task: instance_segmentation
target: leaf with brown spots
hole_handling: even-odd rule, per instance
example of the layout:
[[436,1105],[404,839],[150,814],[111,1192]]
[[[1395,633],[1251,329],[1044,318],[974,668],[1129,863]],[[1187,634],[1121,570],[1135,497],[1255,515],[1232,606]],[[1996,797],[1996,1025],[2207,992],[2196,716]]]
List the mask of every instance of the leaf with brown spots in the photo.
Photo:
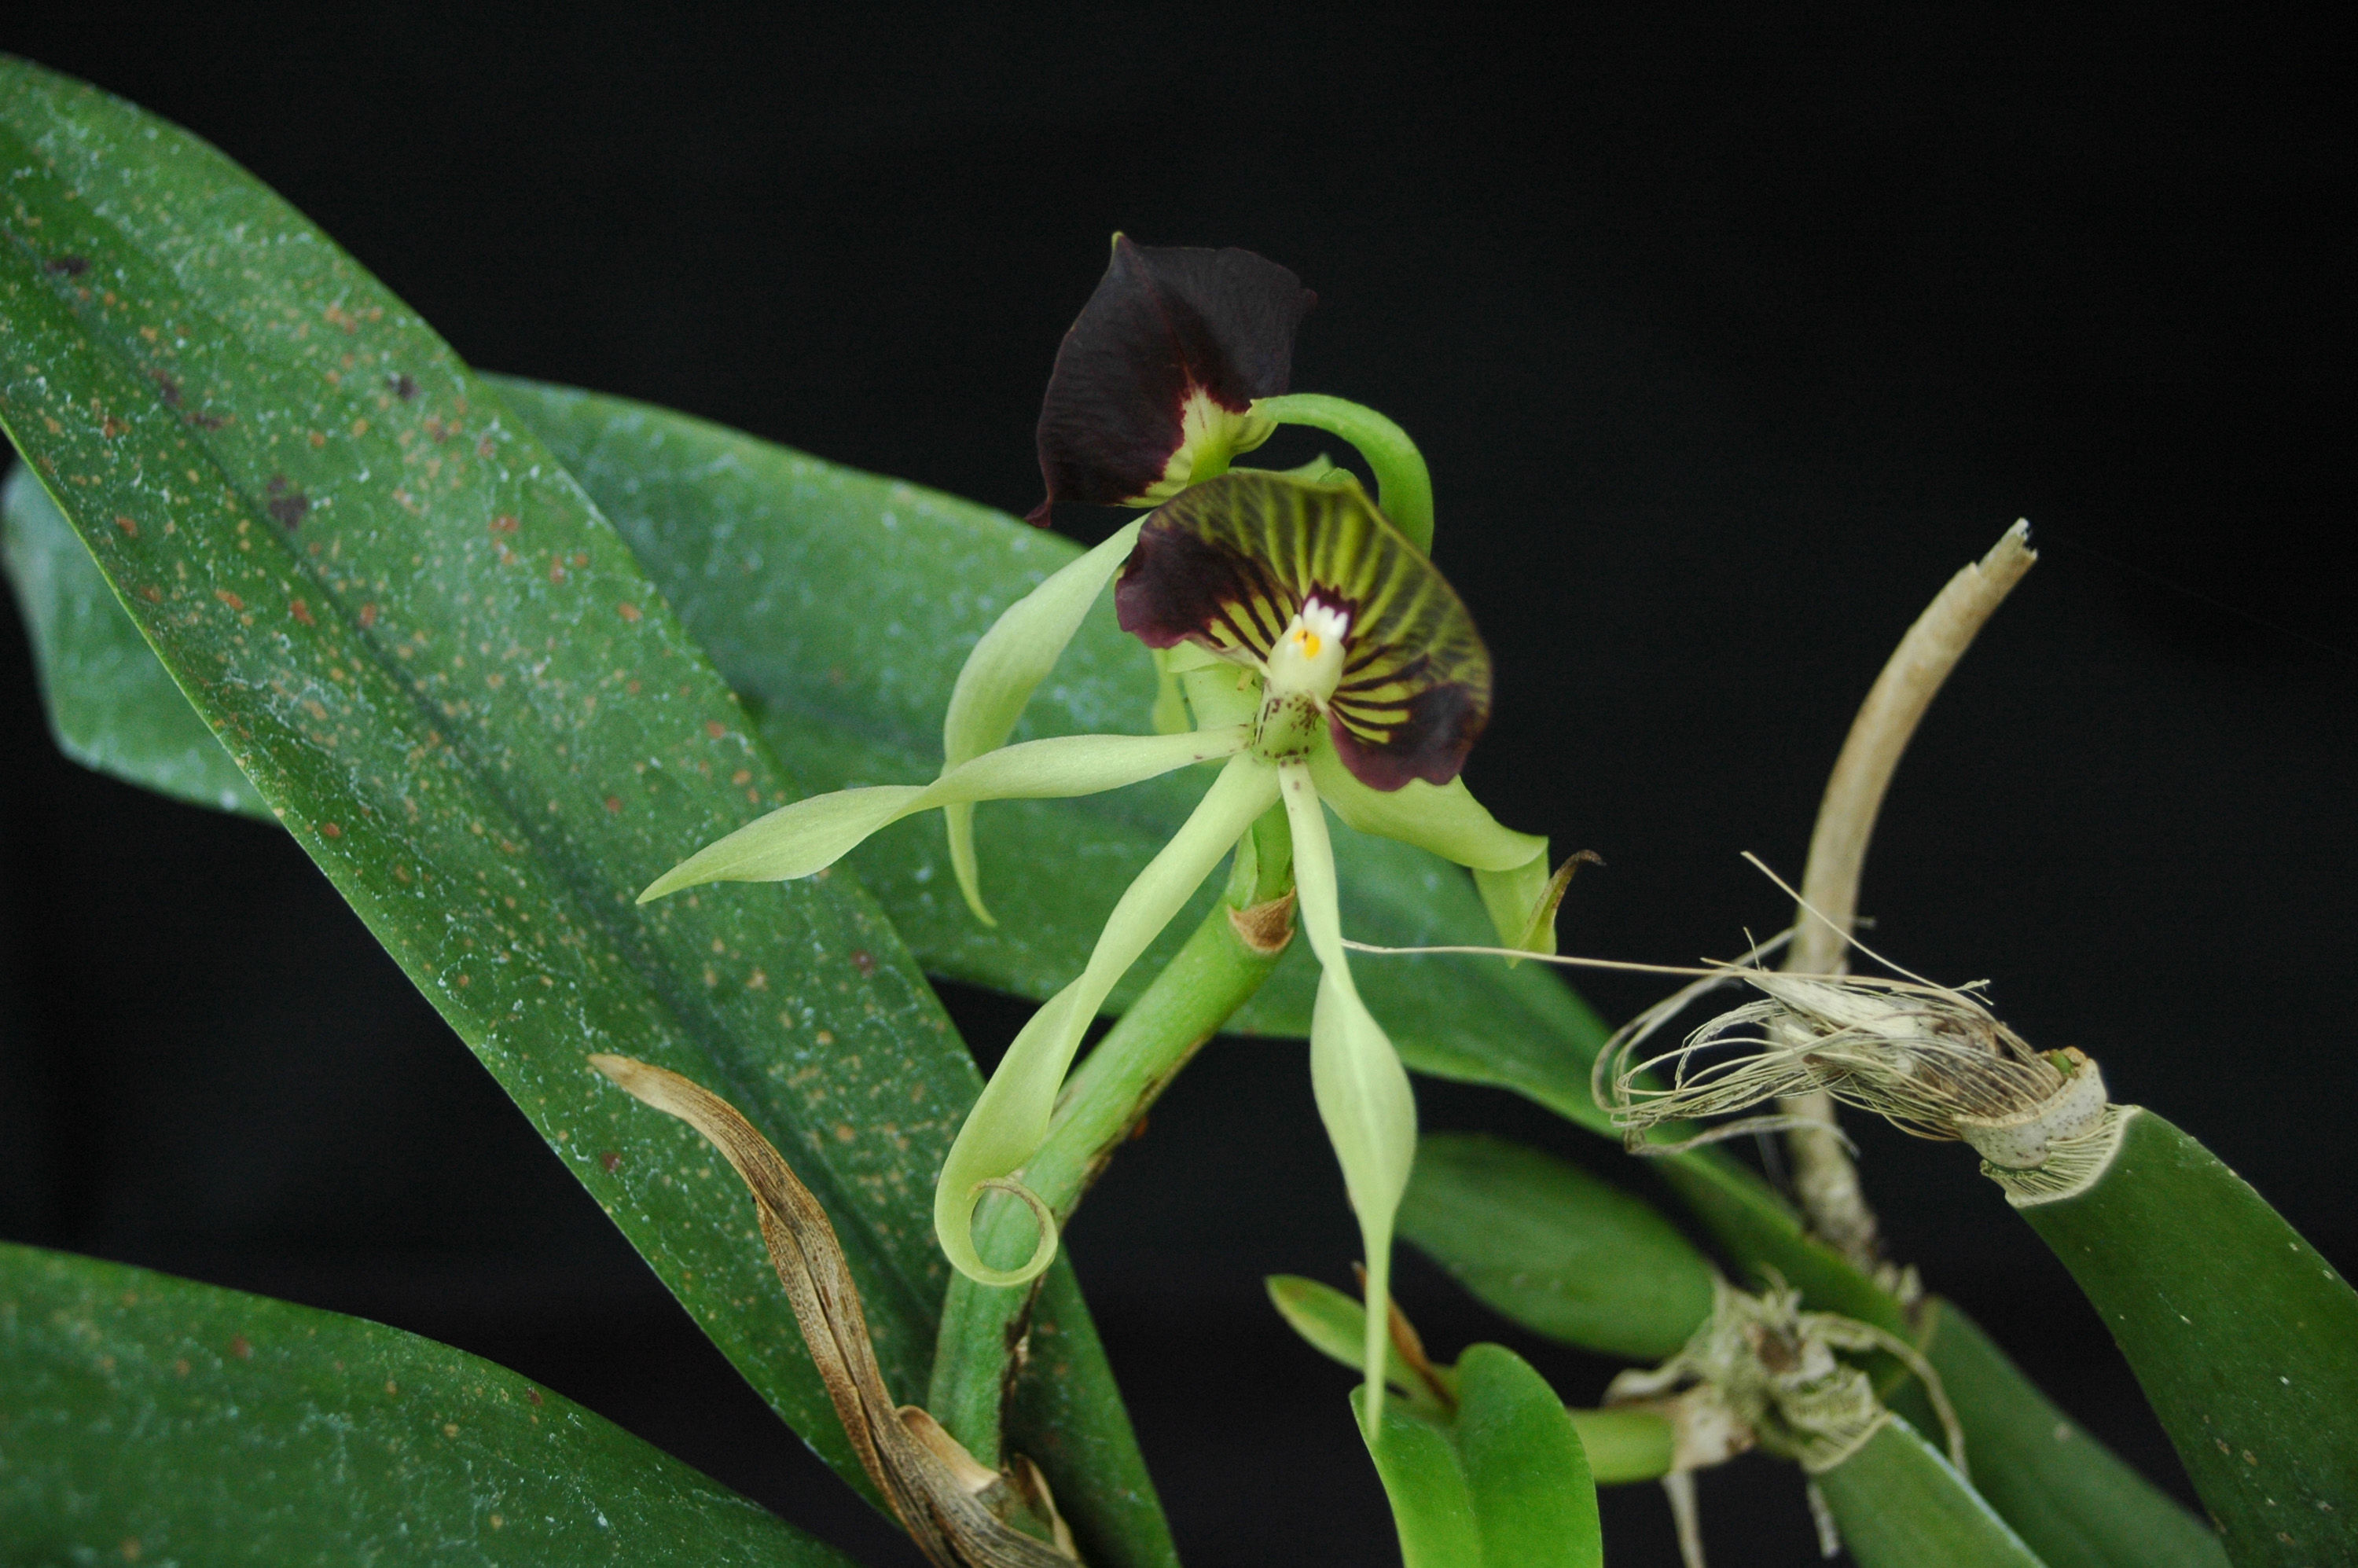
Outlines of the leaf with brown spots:
[[[21,495],[47,492],[211,732],[396,959],[575,1172],[586,1176],[669,1287],[767,1400],[856,1487],[870,1487],[805,1348],[779,1327],[762,1259],[743,1256],[741,1206],[714,1183],[663,1184],[661,1162],[632,1158],[609,1175],[595,1154],[657,1135],[579,1068],[583,1049],[615,1048],[730,1086],[738,1107],[779,1147],[824,1146],[799,1173],[832,1215],[892,1384],[923,1386],[944,1281],[923,1197],[979,1078],[914,963],[853,877],[639,911],[627,897],[685,850],[737,825],[748,802],[710,763],[707,720],[740,725],[742,709],[600,513],[497,394],[346,254],[212,147],[116,100],[16,59],[0,59],[0,424],[32,462]],[[43,263],[66,251],[84,257],[141,319],[177,324],[169,371],[224,422],[192,427],[152,379],[164,353]],[[785,1033],[745,979],[757,968],[793,993],[825,1000],[855,948],[874,957],[876,974],[816,1015],[841,1044],[820,1047],[816,1028]],[[542,550],[579,564],[563,583],[500,568],[483,541],[502,515]],[[767,800],[802,794],[765,745],[749,735],[729,755]],[[492,447],[421,483],[426,418]],[[823,1130],[899,1106],[903,1137],[837,1144]],[[768,1072],[779,1064],[824,1069],[793,1091]],[[184,265],[191,248],[238,258],[235,266]],[[400,378],[348,373],[346,351]],[[301,496],[299,543],[282,514]],[[319,329],[331,301],[351,325]],[[1081,1372],[1111,1395],[1103,1363]],[[124,427],[106,438],[93,405]],[[1058,1475],[1060,1497],[1092,1487]],[[708,961],[729,983],[699,983]]]

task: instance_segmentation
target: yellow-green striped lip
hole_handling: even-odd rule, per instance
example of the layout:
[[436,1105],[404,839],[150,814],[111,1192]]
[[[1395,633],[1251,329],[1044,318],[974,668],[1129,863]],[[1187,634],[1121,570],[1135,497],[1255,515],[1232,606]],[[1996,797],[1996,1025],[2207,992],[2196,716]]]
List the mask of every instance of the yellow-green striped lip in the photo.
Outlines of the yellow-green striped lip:
[[1329,727],[1339,754],[1353,774],[1378,790],[1398,789],[1414,778],[1443,785],[1455,777],[1490,715],[1490,657],[1463,602],[1446,581],[1354,487],[1303,482],[1273,473],[1239,470],[1190,488],[1148,518],[1116,589],[1122,627],[1155,648],[1190,642],[1238,662],[1264,663],[1293,619],[1311,599],[1350,616],[1342,678],[1328,704]]

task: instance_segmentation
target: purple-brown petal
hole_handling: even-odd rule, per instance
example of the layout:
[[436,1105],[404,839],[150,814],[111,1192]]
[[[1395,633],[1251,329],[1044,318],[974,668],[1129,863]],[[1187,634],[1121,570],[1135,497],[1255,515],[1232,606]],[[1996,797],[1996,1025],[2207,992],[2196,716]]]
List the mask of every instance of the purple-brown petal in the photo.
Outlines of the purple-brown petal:
[[1047,495],[1031,520],[1044,524],[1050,505],[1062,500],[1095,504],[1146,503],[1164,481],[1185,442],[1187,406],[1196,401],[1200,415],[1242,416],[1254,400],[1287,391],[1294,332],[1315,298],[1291,271],[1241,248],[1144,247],[1117,234],[1109,268],[1059,348],[1040,416],[1037,448]]
[[1116,586],[1120,625],[1153,647],[1192,642],[1232,661],[1265,661],[1293,616],[1313,598],[1350,616],[1342,678],[1327,701],[1328,720],[1339,757],[1353,774],[1373,788],[1390,792],[1416,778],[1444,785],[1456,775],[1489,717],[1491,685],[1490,657],[1455,590],[1356,488],[1317,484],[1259,470],[1236,470],[1188,489],[1149,517]]
[[1407,717],[1391,725],[1381,741],[1364,739],[1355,730],[1351,715],[1340,700],[1330,705],[1329,728],[1340,758],[1354,776],[1373,789],[1390,792],[1419,778],[1438,787],[1456,777],[1487,720],[1487,695],[1460,683],[1446,682],[1421,689],[1409,699]]

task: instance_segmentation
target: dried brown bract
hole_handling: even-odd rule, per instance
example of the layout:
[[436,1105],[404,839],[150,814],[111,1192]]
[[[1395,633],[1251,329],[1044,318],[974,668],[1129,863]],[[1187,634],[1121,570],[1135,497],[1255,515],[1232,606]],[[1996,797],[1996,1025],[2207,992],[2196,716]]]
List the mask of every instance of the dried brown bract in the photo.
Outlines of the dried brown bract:
[[[980,1464],[925,1411],[892,1401],[873,1351],[857,1289],[827,1214],[771,1144],[728,1102],[677,1074],[620,1055],[594,1054],[590,1065],[635,1098],[689,1124],[720,1152],[752,1191],[766,1246],[819,1374],[865,1469],[911,1536],[936,1568],[1073,1568],[1078,1555],[1035,1466],[1016,1455],[1005,1476]],[[1054,1543],[1024,1533],[1004,1520],[1000,1512],[1020,1506],[1047,1523]]]

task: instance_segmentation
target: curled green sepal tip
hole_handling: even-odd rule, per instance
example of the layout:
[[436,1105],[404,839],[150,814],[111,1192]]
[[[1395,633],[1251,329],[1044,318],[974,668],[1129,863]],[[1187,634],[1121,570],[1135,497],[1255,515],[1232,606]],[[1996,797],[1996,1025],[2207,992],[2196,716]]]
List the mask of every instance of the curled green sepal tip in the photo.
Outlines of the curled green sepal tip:
[[[1022,1183],[1008,1177],[991,1177],[968,1184],[962,1197],[946,1181],[936,1189],[936,1227],[946,1254],[961,1272],[986,1286],[1012,1287],[1027,1284],[1049,1269],[1059,1248],[1059,1228],[1049,1205]],[[996,1269],[983,1260],[972,1242],[973,1216],[977,1206],[990,1191],[1006,1192],[1030,1207],[1039,1228],[1033,1253],[1022,1265],[1012,1269]]]
[[[1278,796],[1277,769],[1240,751],[1240,734],[1219,742],[1230,759],[1188,820],[1121,894],[1082,974],[1038,1009],[1011,1044],[955,1139],[937,1184],[935,1208],[936,1231],[945,1254],[960,1271],[988,1285],[1022,1283],[1047,1266],[1055,1252],[1054,1218],[1034,1202],[1044,1228],[1042,1242],[1027,1270],[1010,1274],[983,1260],[971,1237],[974,1205],[989,1184],[1012,1179],[1046,1140],[1055,1099],[1087,1026],[1115,986],[1240,838]],[[1206,739],[1202,736],[1130,738],[1187,749],[1181,743]]]

